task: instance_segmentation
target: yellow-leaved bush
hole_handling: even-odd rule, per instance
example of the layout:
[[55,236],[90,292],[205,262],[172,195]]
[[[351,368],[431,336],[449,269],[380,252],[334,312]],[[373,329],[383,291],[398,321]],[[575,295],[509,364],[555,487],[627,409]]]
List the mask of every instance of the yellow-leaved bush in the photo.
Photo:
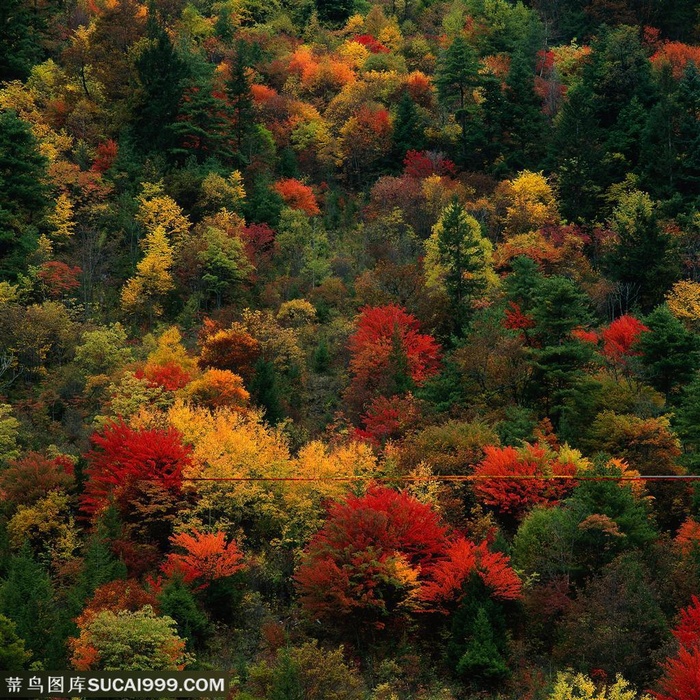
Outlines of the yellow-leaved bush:
[[619,674],[612,685],[598,684],[582,673],[576,674],[568,673],[558,673],[554,688],[548,700],[652,700],[651,696],[644,694],[640,694]]
[[[183,442],[192,446],[192,464],[184,474],[186,487],[193,492],[193,507],[181,512],[179,528],[237,533],[245,522],[247,533],[246,547],[254,549],[268,545],[284,549],[301,548],[321,525],[325,514],[324,502],[344,496],[353,485],[351,477],[371,475],[376,469],[376,460],[369,446],[361,442],[329,447],[318,440],[307,443],[294,458],[290,453],[286,438],[280,429],[268,427],[258,411],[241,412],[229,407],[209,408],[186,402],[179,398],[165,412],[146,408],[131,420],[139,427],[171,425],[181,433]],[[323,477],[335,480],[316,480]]]

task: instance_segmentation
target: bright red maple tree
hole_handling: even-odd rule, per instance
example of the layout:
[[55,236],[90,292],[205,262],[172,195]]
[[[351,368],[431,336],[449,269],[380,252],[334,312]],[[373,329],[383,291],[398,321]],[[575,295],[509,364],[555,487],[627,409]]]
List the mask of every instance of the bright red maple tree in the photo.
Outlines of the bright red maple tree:
[[280,180],[274,184],[273,188],[290,208],[304,211],[307,215],[312,216],[318,215],[320,211],[316,198],[311,188],[298,180],[293,178],[286,178]]
[[659,683],[662,692],[652,694],[659,700],[700,700],[700,599],[693,595],[691,604],[681,611],[679,622],[671,632],[679,643],[679,649],[676,655],[666,660],[662,665],[664,674]]
[[311,541],[295,577],[303,606],[313,617],[377,629],[398,623],[408,614],[446,609],[445,605],[460,598],[465,580],[473,574],[478,574],[496,597],[509,600],[520,596],[520,582],[503,555],[489,552],[485,542],[478,546],[462,537],[451,534],[433,508],[408,494],[383,487],[371,487],[364,496],[352,496],[331,506],[327,522]]
[[631,356],[640,354],[634,347],[643,333],[650,329],[633,316],[626,314],[619,317],[603,330],[601,334],[603,341],[603,353],[605,357],[614,362],[623,363]]
[[172,428],[162,429],[134,429],[121,421],[108,424],[90,438],[94,447],[87,455],[89,465],[86,470],[87,481],[81,499],[81,509],[91,517],[97,516],[111,501],[115,503],[121,512],[128,512],[133,489],[139,481],[152,481],[167,491],[177,494],[181,488],[183,471],[190,463],[190,447],[182,444],[180,432]]
[[399,305],[391,304],[379,307],[365,307],[361,310],[354,333],[349,340],[349,348],[351,353],[350,368],[353,377],[346,396],[347,401],[358,410],[378,396],[391,396],[408,390],[407,382],[421,384],[439,371],[440,347],[431,335],[420,333],[418,320]]
[[[574,487],[574,480],[550,477],[573,476],[576,471],[576,465],[562,462],[543,446],[526,444],[521,448],[488,446],[484,448],[485,456],[481,463],[474,469],[474,476],[479,478],[474,481],[474,490],[478,498],[485,504],[496,508],[500,513],[520,518],[533,507],[539,505],[554,505]],[[506,478],[515,476],[521,479]]]
[[194,530],[190,533],[180,533],[171,537],[171,545],[185,551],[181,553],[175,552],[169,554],[161,569],[166,576],[171,577],[177,574],[182,575],[184,581],[188,583],[199,580],[204,587],[212,581],[230,576],[244,568],[243,555],[235,541],[226,542],[225,532],[205,533]]

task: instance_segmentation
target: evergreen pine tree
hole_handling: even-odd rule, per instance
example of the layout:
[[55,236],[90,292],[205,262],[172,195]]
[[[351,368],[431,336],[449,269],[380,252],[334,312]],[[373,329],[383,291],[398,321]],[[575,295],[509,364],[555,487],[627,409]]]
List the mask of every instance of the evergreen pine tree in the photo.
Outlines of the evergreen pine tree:
[[24,0],[4,0],[0,5],[0,82],[15,80],[24,80],[28,77],[33,65],[40,62],[42,53],[40,41],[40,33],[37,26],[37,15],[36,4],[32,10],[32,5]]
[[176,51],[165,29],[158,24],[155,13],[149,13],[147,28],[147,35],[149,42],[136,61],[136,66],[139,85],[133,110],[134,118],[132,123],[136,143],[145,152],[166,152],[176,144],[176,136],[173,130],[183,92],[183,83],[188,74],[188,66]]
[[256,403],[265,410],[265,417],[268,422],[273,425],[279,422],[283,417],[283,412],[280,401],[276,371],[272,363],[261,358],[256,362],[255,369],[255,375],[250,385],[250,392]]
[[[190,78],[185,82],[176,122],[171,129],[176,136],[177,146],[171,150],[177,156],[183,159],[190,155],[194,155],[198,162],[213,158],[224,164],[233,164],[235,159],[235,146],[229,134],[231,126],[227,115],[228,107],[224,95],[217,92],[214,85],[214,66],[202,60],[197,60],[193,64]],[[235,114],[235,138],[240,152],[239,116]]]
[[26,266],[28,254],[35,248],[38,235],[37,229],[49,204],[48,192],[45,184],[47,161],[39,152],[36,141],[28,124],[19,118],[14,111],[0,111],[0,277],[13,279]]
[[[482,235],[478,222],[465,211],[455,197],[450,204],[446,207],[440,220],[433,230],[430,242],[437,249],[437,266],[443,270],[445,287],[452,303],[455,333],[462,333],[472,314],[471,302],[476,299],[486,289],[488,264],[487,255],[490,245]],[[432,262],[430,252],[425,266]]]
[[479,61],[476,52],[466,41],[463,37],[458,36],[453,41],[438,64],[435,77],[435,83],[441,104],[455,115],[455,118],[461,129],[462,163],[468,163],[470,158],[470,135],[469,124],[478,112],[473,95],[474,89],[480,84],[479,67]]
[[158,597],[159,607],[161,614],[170,617],[176,621],[179,636],[187,640],[188,651],[198,648],[204,641],[204,637],[208,627],[208,622],[205,614],[200,610],[192,593],[183,582],[181,577],[175,577],[166,584]]
[[556,172],[561,212],[566,220],[574,222],[583,222],[595,220],[600,204],[600,196],[605,184],[603,177],[603,161],[604,153],[602,143],[603,134],[595,111],[593,94],[587,86],[579,85],[571,90],[555,122],[555,127],[550,156],[552,166]]
[[233,119],[233,132],[238,161],[238,166],[246,165],[246,159],[244,155],[244,141],[247,135],[251,133],[253,126],[253,104],[250,78],[248,73],[249,63],[249,51],[243,42],[238,41],[230,71],[230,76],[225,87]]
[[506,678],[509,674],[508,668],[494,641],[494,631],[484,608],[480,606],[473,624],[471,637],[463,654],[457,663],[457,671],[475,686],[490,686]]
[[627,298],[635,298],[643,311],[648,312],[663,300],[664,295],[679,275],[678,258],[670,236],[662,230],[655,205],[646,193],[636,190],[622,195],[612,217],[611,226],[618,236],[618,242],[604,260],[604,266],[611,278],[623,285],[627,285],[631,291]]
[[0,614],[4,615],[15,623],[16,631],[20,638],[24,639],[35,660],[46,662],[50,659],[54,660],[51,647],[55,617],[53,602],[53,590],[49,576],[35,560],[26,541],[21,550],[11,558],[7,578],[0,586]]
[[534,59],[526,54],[525,47],[520,47],[512,56],[510,70],[506,81],[505,102],[502,117],[507,145],[505,157],[507,165],[514,172],[525,169],[538,170],[544,157],[549,127],[542,109],[542,101],[535,91]]
[[694,62],[689,62],[678,86],[677,101],[680,110],[678,130],[678,136],[679,168],[676,180],[678,188],[685,197],[697,207],[700,196],[700,144],[700,129],[698,125],[698,116],[700,112],[700,66],[696,66]]
[[400,169],[407,151],[412,150],[423,150],[425,146],[424,123],[409,92],[405,90],[397,106],[396,116],[394,120],[393,137],[393,151],[392,156],[397,168]]
[[643,333],[639,342],[639,347],[647,381],[655,388],[670,398],[684,385],[689,383],[700,366],[700,338],[695,334],[686,330],[682,323],[672,315],[667,306],[661,305],[652,311],[644,320],[645,325],[649,328],[649,332]]

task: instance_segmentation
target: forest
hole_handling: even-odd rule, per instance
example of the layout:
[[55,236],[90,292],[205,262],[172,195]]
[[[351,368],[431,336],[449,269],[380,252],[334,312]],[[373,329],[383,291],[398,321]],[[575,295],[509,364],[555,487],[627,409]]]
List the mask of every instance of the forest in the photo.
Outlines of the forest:
[[0,5],[0,671],[230,671],[232,700],[700,700],[700,482],[700,370],[700,9],[694,0],[1,0]]

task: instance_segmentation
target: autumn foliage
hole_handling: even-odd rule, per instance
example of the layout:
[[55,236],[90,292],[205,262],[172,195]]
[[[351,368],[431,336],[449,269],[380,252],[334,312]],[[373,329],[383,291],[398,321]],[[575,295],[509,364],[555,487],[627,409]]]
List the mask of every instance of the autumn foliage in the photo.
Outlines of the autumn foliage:
[[314,617],[381,629],[400,620],[405,614],[441,609],[446,604],[460,597],[462,586],[470,575],[477,573],[497,598],[512,599],[519,597],[520,583],[503,555],[488,552],[485,544],[478,546],[458,536],[452,536],[432,508],[407,494],[380,487],[373,487],[363,496],[352,496],[331,506],[326,524],[310,543],[295,577],[303,606]]
[[394,304],[381,307],[366,307],[362,309],[354,333],[349,340],[349,348],[351,353],[350,368],[353,378],[349,391],[353,400],[361,404],[376,394],[384,395],[396,393],[405,379],[420,384],[435,374],[439,370],[440,347],[431,335],[420,333],[418,320],[402,308]]
[[691,604],[681,611],[679,620],[672,632],[680,647],[676,655],[666,660],[662,665],[664,674],[659,683],[662,692],[654,693],[654,697],[658,700],[700,700],[700,599],[693,595]]
[[281,179],[274,185],[274,189],[282,198],[287,205],[291,208],[303,211],[310,216],[318,215],[320,211],[315,195],[310,187],[293,178]]
[[180,491],[183,471],[190,463],[190,448],[182,444],[179,432],[172,428],[162,429],[134,429],[120,421],[108,424],[102,431],[92,435],[93,450],[88,454],[89,465],[86,471],[87,480],[81,502],[82,511],[92,517],[100,513],[102,509],[112,501],[116,502],[122,511],[128,509],[132,489],[138,481],[151,482],[172,493]]
[[477,496],[484,504],[496,508],[498,512],[520,518],[533,507],[539,505],[554,505],[574,487],[573,480],[559,478],[574,476],[577,467],[573,464],[562,462],[544,447],[540,445],[525,444],[522,448],[489,446],[484,448],[485,458],[474,470],[474,475],[477,479],[474,483],[474,490]]
[[138,581],[133,579],[118,579],[99,586],[76,621],[79,627],[83,627],[99,613],[105,610],[109,610],[115,613],[125,610],[135,612],[147,604],[157,609],[157,602],[155,596],[144,589]]
[[5,502],[17,505],[29,504],[47,495],[50,491],[70,488],[73,483],[74,466],[71,460],[64,456],[59,456],[51,458],[37,452],[27,452],[22,458],[10,461],[7,467],[0,471],[0,493]]
[[217,323],[209,319],[205,319],[200,336],[201,351],[198,361],[199,367],[227,370],[246,376],[252,372],[255,363],[261,352],[261,347],[259,342],[243,329],[236,326],[224,329]]
[[39,269],[37,276],[47,288],[49,296],[53,298],[57,298],[61,296],[77,289],[80,285],[79,277],[82,272],[81,268],[76,266],[71,266],[59,261],[51,261],[43,264]]
[[618,318],[602,331],[603,347],[603,352],[606,357],[615,362],[622,363],[631,356],[639,353],[634,347],[644,332],[648,332],[650,329],[633,316],[627,314]]
[[171,538],[171,543],[174,548],[184,550],[183,553],[170,553],[161,568],[166,576],[182,575],[184,581],[189,583],[196,581],[203,585],[207,585],[214,580],[231,576],[244,568],[243,557],[235,541],[226,542],[225,532],[205,533],[195,530],[190,533],[185,532],[175,535]]

